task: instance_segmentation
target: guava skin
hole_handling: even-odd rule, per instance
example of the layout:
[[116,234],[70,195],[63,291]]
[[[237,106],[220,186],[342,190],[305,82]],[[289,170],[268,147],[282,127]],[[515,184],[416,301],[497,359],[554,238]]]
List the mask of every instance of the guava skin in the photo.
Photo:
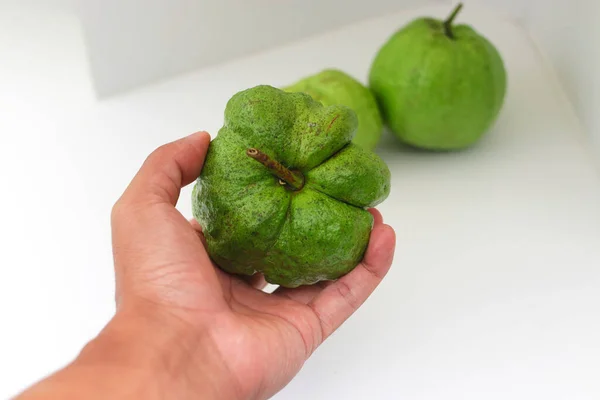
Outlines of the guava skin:
[[[264,84],[236,93],[228,102],[225,111],[225,121],[217,136],[210,144],[203,169],[194,186],[192,196],[193,215],[203,228],[209,256],[221,268],[229,273],[251,275],[258,271],[264,273],[267,282],[287,287],[313,284],[322,280],[334,280],[349,272],[361,261],[369,240],[374,218],[365,208],[376,206],[386,199],[390,191],[390,172],[387,166],[377,155],[350,142],[357,127],[357,117],[350,108],[340,105],[324,106],[305,93],[290,93]],[[261,153],[302,177],[294,186],[283,180],[275,171],[250,156]]]
[[[468,25],[448,25],[449,31],[445,28],[445,21],[422,17],[414,20],[393,34],[378,52],[372,64],[369,77],[369,84],[377,99],[385,122],[395,136],[405,143],[418,148],[429,150],[459,150],[475,144],[490,128],[496,120],[504,102],[507,83],[506,73],[502,58],[493,44]],[[452,19],[457,15],[459,8],[452,14]]]
[[349,74],[337,69],[325,69],[313,75],[306,77],[283,89],[290,92],[304,92],[310,95],[314,99],[326,106],[338,104],[344,105],[350,108],[357,114],[358,122],[358,128],[352,142],[365,149],[372,150],[376,147],[382,135],[383,129],[383,119],[374,95],[371,90]]

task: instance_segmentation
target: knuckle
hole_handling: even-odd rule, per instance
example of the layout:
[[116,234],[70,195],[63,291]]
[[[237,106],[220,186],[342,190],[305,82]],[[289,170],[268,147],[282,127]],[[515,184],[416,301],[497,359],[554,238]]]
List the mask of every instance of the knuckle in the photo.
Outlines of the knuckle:
[[161,160],[170,155],[172,148],[172,144],[168,143],[169,144],[163,144],[155,148],[146,158],[146,162],[151,162],[155,160]]
[[360,305],[360,303],[352,289],[344,280],[339,280],[335,286],[338,293],[350,307],[353,310],[357,310]]
[[374,265],[364,263],[364,267],[367,272],[368,272],[369,276],[375,280],[377,282],[378,282],[382,281],[386,273],[386,270],[381,270],[383,269],[379,267]]

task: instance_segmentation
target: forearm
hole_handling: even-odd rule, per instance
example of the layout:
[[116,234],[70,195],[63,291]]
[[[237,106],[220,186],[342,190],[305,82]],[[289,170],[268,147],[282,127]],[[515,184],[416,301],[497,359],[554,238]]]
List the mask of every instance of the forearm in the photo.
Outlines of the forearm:
[[157,383],[156,378],[152,375],[143,370],[137,370],[104,365],[78,365],[74,363],[33,386],[19,396],[17,400],[57,399],[72,400],[85,398],[90,400],[111,398],[117,400],[122,399],[141,398],[150,400],[167,398],[161,395],[161,385]]
[[[68,366],[33,386],[19,396],[15,400],[59,399],[112,399],[116,400],[138,398],[148,400],[154,400],[196,398],[208,399],[227,398],[218,393],[224,385],[210,379],[209,375],[202,377],[190,377],[185,374],[190,358],[190,352],[201,350],[207,346],[199,346],[186,336],[174,331],[166,331],[162,325],[136,316],[117,315],[95,339],[88,343],[76,359]],[[208,373],[211,355],[206,354]]]

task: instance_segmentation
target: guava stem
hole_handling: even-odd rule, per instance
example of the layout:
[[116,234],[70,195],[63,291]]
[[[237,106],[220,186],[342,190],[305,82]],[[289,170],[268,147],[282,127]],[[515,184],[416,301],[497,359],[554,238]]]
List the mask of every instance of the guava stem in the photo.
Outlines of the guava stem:
[[459,3],[455,8],[450,15],[443,23],[443,25],[446,36],[450,38],[450,39],[454,39],[454,35],[452,31],[452,25],[455,19],[463,7],[463,3]]
[[248,156],[259,162],[267,168],[273,174],[280,179],[281,185],[286,184],[294,190],[300,190],[304,185],[304,176],[298,171],[293,171],[287,168],[261,151],[255,148],[249,148],[246,152]]

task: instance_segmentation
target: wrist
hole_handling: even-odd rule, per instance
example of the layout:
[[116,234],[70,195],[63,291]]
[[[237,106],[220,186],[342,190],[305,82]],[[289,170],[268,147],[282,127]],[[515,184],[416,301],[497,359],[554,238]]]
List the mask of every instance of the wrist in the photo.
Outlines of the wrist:
[[101,332],[83,348],[73,364],[77,366],[92,365],[104,365],[141,371],[158,376],[169,373],[176,374],[178,371],[170,371],[181,363],[177,360],[182,358],[189,345],[188,335],[181,329],[176,329],[171,322],[165,322],[160,318],[136,310],[136,312],[118,311]]
[[[219,392],[224,385],[220,382],[208,379],[211,375],[201,370],[213,368],[215,356],[210,353],[210,338],[208,332],[199,327],[193,327],[174,316],[166,313],[162,314],[156,307],[138,308],[134,310],[120,310],[98,336],[88,343],[73,363],[72,367],[81,370],[106,370],[108,380],[119,381],[135,394],[135,398],[154,399],[180,399],[201,397],[206,399],[229,398],[220,396]],[[122,398],[131,398],[130,394]],[[115,377],[109,378],[111,372]]]
[[109,398],[115,400],[137,398],[148,400],[161,399],[237,399],[235,390],[227,380],[227,371],[218,355],[214,353],[209,333],[197,327],[193,328],[171,315],[162,315],[154,309],[144,310],[137,309],[133,312],[119,311],[96,338],[89,342],[74,361],[65,368],[35,385],[19,396],[18,400],[31,400],[51,398],[60,398],[66,400],[85,398],[89,400]]

